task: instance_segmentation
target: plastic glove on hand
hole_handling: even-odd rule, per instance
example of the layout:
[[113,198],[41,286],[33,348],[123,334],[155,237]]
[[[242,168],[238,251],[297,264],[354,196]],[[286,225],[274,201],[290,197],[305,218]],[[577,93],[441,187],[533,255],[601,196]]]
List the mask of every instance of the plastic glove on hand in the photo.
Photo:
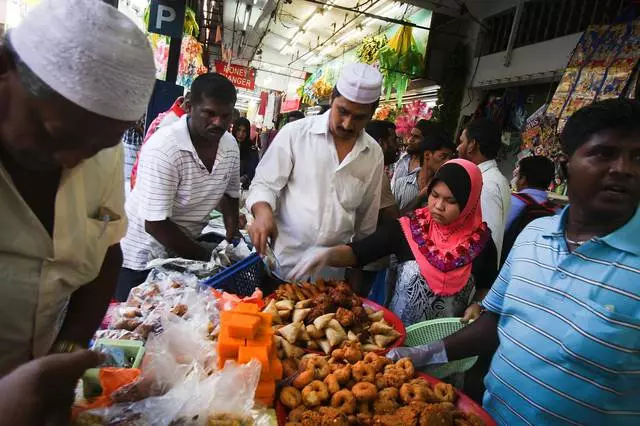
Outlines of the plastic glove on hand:
[[394,362],[402,358],[410,358],[415,366],[416,367],[422,367],[430,365],[447,363],[448,359],[443,341],[439,341],[416,347],[401,347],[390,350],[386,357],[394,361]]
[[289,274],[287,278],[293,281],[297,281],[305,277],[313,276],[326,266],[328,262],[331,248],[323,247],[313,247],[306,250],[299,261]]

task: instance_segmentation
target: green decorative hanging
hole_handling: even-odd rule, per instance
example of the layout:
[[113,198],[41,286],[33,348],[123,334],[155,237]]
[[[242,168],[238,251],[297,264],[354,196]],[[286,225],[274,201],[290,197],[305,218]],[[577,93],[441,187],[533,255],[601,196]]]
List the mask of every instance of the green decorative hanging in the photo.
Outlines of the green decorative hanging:
[[398,106],[402,106],[402,99],[407,89],[411,79],[423,74],[424,70],[424,60],[423,55],[419,52],[412,34],[412,28],[407,26],[402,26],[385,47],[378,52],[378,58],[380,65],[380,69],[384,77],[383,87],[388,101],[394,88],[396,91],[397,102]]

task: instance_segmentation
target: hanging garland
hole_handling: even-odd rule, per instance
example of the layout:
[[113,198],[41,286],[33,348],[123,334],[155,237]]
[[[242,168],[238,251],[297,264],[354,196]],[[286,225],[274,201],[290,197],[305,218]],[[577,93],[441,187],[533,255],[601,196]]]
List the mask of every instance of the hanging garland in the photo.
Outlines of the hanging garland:
[[379,53],[382,48],[387,45],[388,39],[385,34],[378,34],[380,35],[369,36],[364,38],[362,44],[357,48],[356,55],[360,63],[373,64],[377,62]]
[[402,99],[406,91],[412,77],[422,75],[424,70],[424,59],[422,55],[419,51],[412,33],[412,28],[407,26],[402,26],[396,33],[386,46],[381,49],[378,53],[378,58],[380,65],[380,70],[383,74],[384,78],[384,82],[383,86],[385,94],[388,101],[394,88],[396,90],[396,94],[398,106],[402,106]]
[[402,112],[397,117],[395,122],[396,126],[396,134],[401,137],[406,138],[410,136],[410,132],[416,125],[419,120],[429,120],[432,118],[433,112],[426,103],[419,100],[413,102],[402,107]]

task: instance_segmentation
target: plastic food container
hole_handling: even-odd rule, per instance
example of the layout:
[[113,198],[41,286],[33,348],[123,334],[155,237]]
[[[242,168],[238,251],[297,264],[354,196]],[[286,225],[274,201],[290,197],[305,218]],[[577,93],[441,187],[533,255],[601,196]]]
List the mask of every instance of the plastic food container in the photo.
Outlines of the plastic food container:
[[[134,360],[132,364],[131,368],[140,368],[144,356],[145,350],[142,341],[105,339],[100,339],[95,342],[94,348],[99,348],[100,346],[104,346],[120,348],[124,351],[126,358]],[[102,390],[99,379],[99,368],[94,368],[86,371],[82,378],[83,382],[83,390],[85,398],[89,398],[99,396],[102,392]]]

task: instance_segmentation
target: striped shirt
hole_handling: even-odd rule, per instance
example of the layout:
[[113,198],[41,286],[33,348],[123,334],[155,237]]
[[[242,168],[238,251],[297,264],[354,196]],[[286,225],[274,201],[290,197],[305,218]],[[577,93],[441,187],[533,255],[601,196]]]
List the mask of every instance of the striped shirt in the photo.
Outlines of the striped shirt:
[[186,235],[195,238],[200,234],[208,222],[208,214],[216,208],[225,193],[234,198],[238,198],[240,189],[239,168],[239,152],[236,141],[229,133],[225,133],[221,139],[213,169],[209,172],[197,153],[191,141],[187,125],[187,116],[183,116],[179,121],[158,130],[142,148],[136,185],[126,203],[126,210],[129,220],[127,235],[121,243],[124,257],[123,267],[136,270],[144,270],[148,261],[167,255],[166,250],[152,236],[145,232],[145,221],[161,221],[169,219],[183,230]]
[[392,188],[397,204],[401,210],[411,203],[418,195],[420,191],[418,182],[419,168],[417,170],[409,174],[396,179]]
[[568,215],[566,207],[560,215],[538,219],[527,226],[516,241],[496,282],[483,302],[487,309],[499,315],[498,330],[500,343],[485,381],[487,390],[484,397],[484,406],[500,425],[604,425],[608,426],[640,424],[640,285],[640,208],[628,223],[607,236],[590,240],[572,253],[568,251],[564,236],[564,224]]

